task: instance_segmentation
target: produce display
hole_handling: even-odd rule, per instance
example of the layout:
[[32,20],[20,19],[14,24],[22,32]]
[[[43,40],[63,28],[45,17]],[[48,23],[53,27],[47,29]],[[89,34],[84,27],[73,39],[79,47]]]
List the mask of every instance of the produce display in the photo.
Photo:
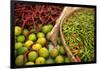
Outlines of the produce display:
[[94,30],[95,20],[94,21],[95,14],[94,9],[87,8],[83,8],[83,9],[78,10],[73,13],[67,20],[66,18],[63,24],[63,32],[66,43],[70,48],[73,54],[79,58],[81,58],[79,59],[83,62],[92,61],[94,60],[94,53],[95,55],[94,50],[95,50],[94,47],[95,49],[94,45],[95,47],[94,43],[95,37],[94,32],[95,28]]
[[[23,28],[26,29],[30,30],[36,32],[37,32],[41,31],[46,34],[48,32],[52,29],[53,26],[52,25],[55,25],[55,21],[59,16],[63,8],[63,6],[59,6],[44,4],[45,5],[41,4],[30,4],[32,5],[26,4],[16,4],[15,9],[15,23],[17,26],[21,26],[22,30]],[[16,35],[20,33],[21,32],[17,33]],[[49,24],[51,25],[47,25],[48,24]],[[49,26],[49,30],[48,28]],[[20,30],[19,28],[18,30]],[[45,25],[47,26],[44,26]]]
[[[45,64],[54,64],[69,63],[73,62],[72,58],[70,58],[67,54],[67,52],[63,45],[62,41],[61,40],[60,33],[58,33],[59,35],[57,41],[57,46],[55,47],[51,41],[47,39],[47,34],[52,31],[56,23],[56,21],[60,16],[63,10],[64,6],[53,5],[45,4],[15,4],[14,11],[14,15],[15,25],[14,29],[15,39],[15,63],[16,67],[25,66]],[[95,15],[94,14],[94,10],[92,9],[87,8],[83,8],[83,9],[76,11],[67,19],[64,19],[63,24],[63,30],[62,28],[63,33],[66,43],[69,47],[71,51],[78,61],[78,62],[93,61],[94,59],[94,45],[95,47],[94,41],[95,37],[94,32],[94,25],[95,21],[94,19]]]

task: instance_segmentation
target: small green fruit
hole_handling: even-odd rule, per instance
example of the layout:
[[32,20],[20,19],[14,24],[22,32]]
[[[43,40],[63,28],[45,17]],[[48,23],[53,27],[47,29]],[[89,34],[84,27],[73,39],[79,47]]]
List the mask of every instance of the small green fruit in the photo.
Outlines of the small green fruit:
[[17,55],[15,62],[16,66],[23,66],[24,64],[24,56],[23,55],[19,55],[18,57]]
[[28,39],[34,41],[36,40],[36,35],[33,33],[29,35]]
[[28,62],[26,63],[24,64],[26,65],[34,65],[34,62]]
[[42,44],[40,45],[45,45],[46,43],[46,39],[41,37],[42,38],[38,38],[37,43]]
[[65,50],[64,47],[61,46],[59,49],[60,54],[63,55],[65,54]]
[[35,62],[37,64],[45,64],[45,58],[41,57],[38,57]]
[[55,60],[56,63],[64,63],[64,57],[60,55],[56,57]]
[[23,43],[19,42],[18,42],[16,43],[15,44],[15,49],[17,49],[23,46]]
[[46,64],[54,64],[55,63],[54,59],[50,58],[49,57],[46,61]]
[[46,34],[47,33],[51,31],[52,30],[52,26],[50,25],[46,25],[42,27],[42,32]]
[[31,51],[30,53],[29,51],[28,58],[29,61],[34,61],[38,56],[38,55],[35,51]]
[[20,42],[24,42],[25,40],[25,39],[24,35],[20,35],[17,37],[17,41]]
[[26,36],[27,36],[29,32],[28,29],[24,29],[23,31],[23,35]]
[[39,51],[42,47],[42,45],[37,43],[38,44],[34,44],[32,47],[32,50]]
[[20,35],[22,31],[22,28],[18,26],[15,26],[15,35]]
[[22,48],[17,49],[17,54],[20,55],[21,55],[27,52],[29,50],[25,47],[20,47]]
[[53,58],[57,56],[59,52],[58,51],[56,48],[54,48],[50,50],[50,56]]
[[69,57],[65,57],[65,63],[70,63],[71,62]]
[[25,42],[24,46],[28,48],[33,44],[33,41],[29,40]]
[[49,52],[48,49],[44,48],[41,48],[39,51],[39,55],[42,57],[47,58],[49,56]]
[[51,25],[50,23],[48,26],[50,30],[51,31],[53,27],[52,23]]
[[38,34],[37,32],[37,36],[38,38],[45,37],[44,33],[40,32]]

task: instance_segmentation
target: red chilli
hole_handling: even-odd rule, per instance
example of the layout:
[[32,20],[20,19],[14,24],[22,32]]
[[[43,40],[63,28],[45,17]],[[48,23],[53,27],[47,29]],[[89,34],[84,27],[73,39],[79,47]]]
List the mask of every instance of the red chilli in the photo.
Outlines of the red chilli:
[[16,4],[15,9],[15,17],[16,23],[15,21],[16,25],[23,27],[21,28],[26,28],[30,29],[34,26],[37,31],[40,31],[41,29],[41,27],[40,29],[38,25],[39,23],[43,25],[50,23],[54,24],[56,20],[59,16],[63,8],[58,6],[50,5],[47,4],[43,5],[45,4],[41,5],[43,4],[38,5],[32,4],[33,5],[23,4]]

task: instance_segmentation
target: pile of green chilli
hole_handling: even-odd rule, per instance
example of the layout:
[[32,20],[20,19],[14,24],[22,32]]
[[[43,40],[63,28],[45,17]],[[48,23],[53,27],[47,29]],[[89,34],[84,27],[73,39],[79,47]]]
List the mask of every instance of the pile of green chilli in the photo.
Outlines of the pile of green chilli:
[[64,20],[63,27],[63,31],[62,29],[66,43],[70,48],[73,54],[76,56],[80,57],[80,58],[82,62],[89,61],[93,61],[94,59],[94,53],[95,55],[94,50],[95,46],[94,42],[95,38],[94,31],[95,33],[95,26],[94,28],[95,22],[95,14],[94,9],[84,8],[83,9],[76,11],[74,11],[76,12],[72,14],[69,18]]

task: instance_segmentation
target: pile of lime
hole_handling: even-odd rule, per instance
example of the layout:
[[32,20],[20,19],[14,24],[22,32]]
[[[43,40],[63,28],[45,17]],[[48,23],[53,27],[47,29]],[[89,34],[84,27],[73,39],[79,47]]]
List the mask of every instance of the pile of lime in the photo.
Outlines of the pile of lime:
[[53,26],[53,25],[48,24],[50,25],[45,25],[43,26],[41,31],[37,33],[32,32],[30,33],[31,32],[27,29],[23,29],[19,26],[15,26],[15,62],[16,66],[23,66],[28,65],[43,64],[47,64],[62,63],[66,63],[70,62],[70,59],[66,56],[65,55],[65,50],[63,46],[60,46],[58,50],[58,48],[52,48],[51,50],[47,49],[50,47],[46,47],[46,45],[48,46],[49,41],[47,40],[46,35],[52,30]]

